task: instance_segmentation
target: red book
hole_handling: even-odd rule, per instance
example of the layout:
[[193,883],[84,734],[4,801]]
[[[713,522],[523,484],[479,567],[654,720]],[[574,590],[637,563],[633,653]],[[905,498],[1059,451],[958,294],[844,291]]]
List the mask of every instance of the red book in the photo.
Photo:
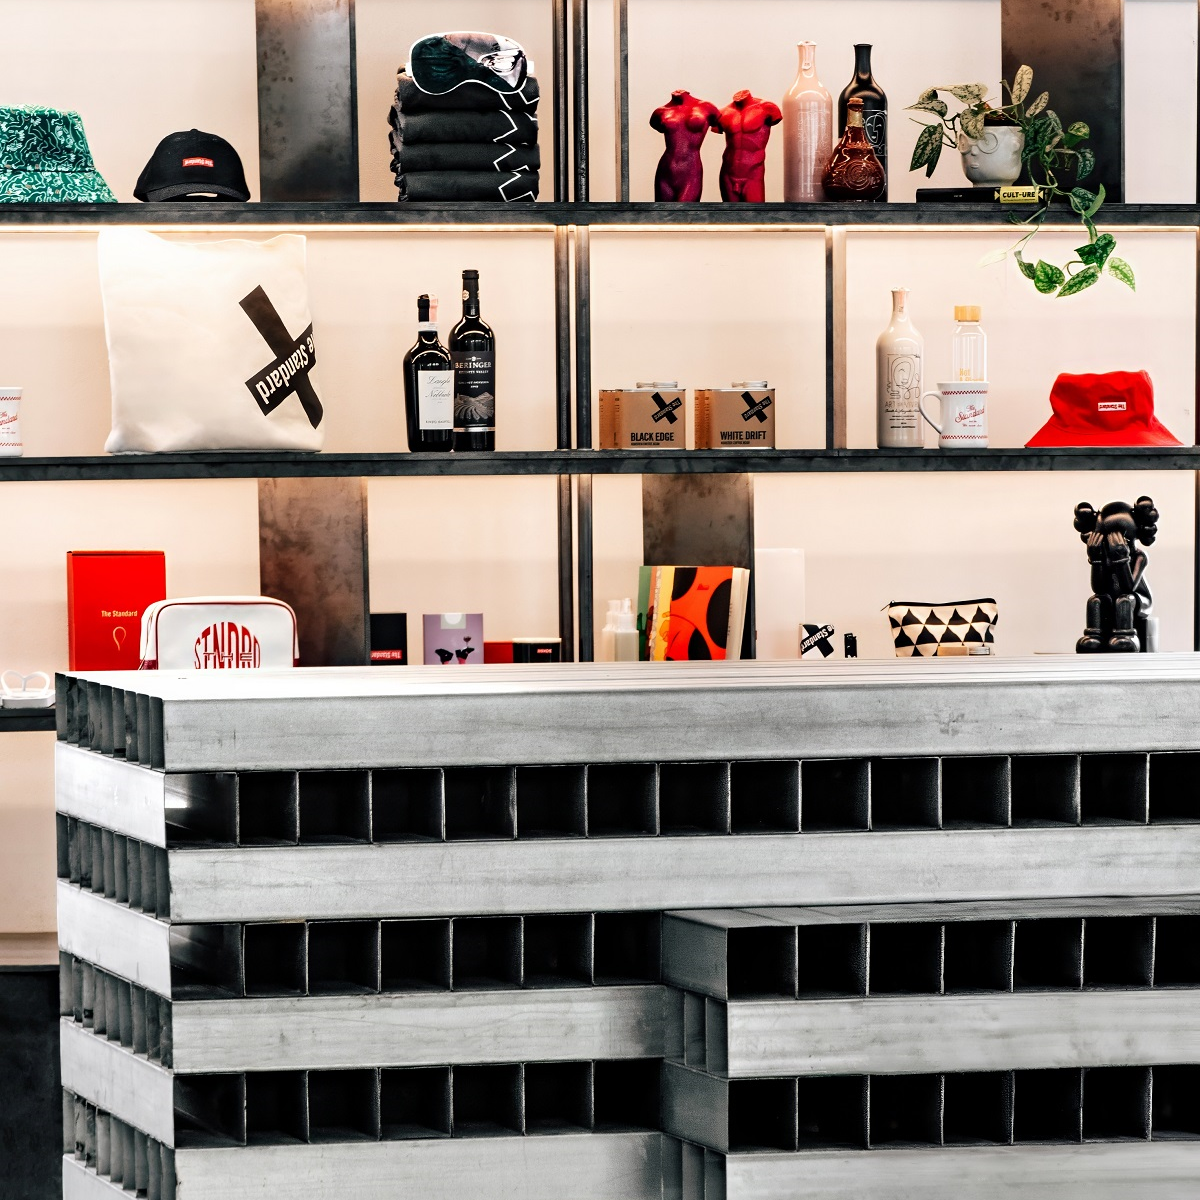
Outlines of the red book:
[[69,669],[82,671],[101,670],[134,670],[139,666],[141,615],[150,605],[166,598],[165,555],[163,551],[68,551],[67,556],[67,584],[69,639]]

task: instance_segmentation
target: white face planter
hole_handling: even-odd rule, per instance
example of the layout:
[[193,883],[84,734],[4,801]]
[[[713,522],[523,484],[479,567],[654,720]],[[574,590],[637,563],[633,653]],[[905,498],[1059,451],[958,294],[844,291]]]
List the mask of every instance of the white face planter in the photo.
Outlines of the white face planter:
[[1024,132],[1017,127],[1001,126],[985,127],[983,135],[978,141],[971,142],[966,150],[962,151],[963,170],[967,178],[975,185],[988,187],[1009,185],[1015,182],[1021,171],[1021,157],[1024,146]]

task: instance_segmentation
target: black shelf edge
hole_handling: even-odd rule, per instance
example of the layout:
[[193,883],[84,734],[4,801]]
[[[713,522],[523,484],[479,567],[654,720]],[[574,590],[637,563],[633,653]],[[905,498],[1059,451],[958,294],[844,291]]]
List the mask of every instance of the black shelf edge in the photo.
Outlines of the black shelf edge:
[[14,709],[0,708],[0,732],[54,731],[56,727],[55,707],[36,709]]
[[[598,202],[513,204],[491,203],[256,203],[178,202],[154,204],[0,204],[0,228],[11,227],[252,225],[337,227],[361,225],[388,226],[560,226],[571,225],[700,226],[791,225],[866,227],[905,225],[954,226],[1009,226],[1011,217],[1030,215],[1032,208],[995,204],[922,203],[839,204],[609,203]],[[1101,226],[1200,226],[1200,207],[1193,205],[1107,205],[1100,214]],[[1067,206],[1058,204],[1047,217],[1047,225],[1076,225],[1079,219]]]
[[1105,470],[1200,470],[1200,447],[1157,448],[1063,449],[924,450],[822,449],[646,451],[559,450],[462,454],[360,453],[213,453],[0,459],[0,483],[50,481],[247,479],[289,477],[555,476],[560,475],[755,473],[1078,471]]

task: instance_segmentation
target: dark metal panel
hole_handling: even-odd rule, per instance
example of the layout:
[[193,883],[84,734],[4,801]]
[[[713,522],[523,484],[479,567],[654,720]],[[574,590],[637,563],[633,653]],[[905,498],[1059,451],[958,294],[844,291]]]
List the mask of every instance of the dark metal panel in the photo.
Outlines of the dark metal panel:
[[553,106],[552,111],[554,184],[553,195],[555,201],[561,203],[569,200],[570,136],[568,88],[569,70],[569,34],[566,7],[567,0],[552,0],[552,30],[553,52],[552,67]]
[[1084,183],[1091,191],[1102,181],[1110,200],[1120,202],[1124,195],[1123,112],[1124,0],[1001,0],[1002,72],[1010,82],[1022,63],[1034,68],[1034,94],[1048,90],[1052,106],[1066,125],[1083,119],[1090,126],[1097,163],[1095,173]]
[[750,474],[728,474],[719,476],[645,475],[642,480],[643,542],[644,562],[648,565],[730,565],[748,568],[753,566],[753,483]]
[[62,1100],[58,1047],[59,1020],[58,963],[51,969],[20,968],[0,971],[0,1093],[9,1098],[0,1114],[0,1193],[8,1200],[51,1200],[61,1194],[62,1134]]
[[832,450],[837,446],[836,431],[836,400],[835,395],[836,381],[835,296],[834,235],[833,230],[827,228],[825,234],[825,301],[826,323],[825,352],[825,447]]
[[1194,512],[1193,547],[1193,651],[1200,651],[1200,471],[1197,471],[1195,478],[1196,484]]
[[591,394],[592,390],[591,369],[590,249],[590,230],[586,227],[578,227],[575,233],[575,389],[576,415],[576,446],[582,449],[590,449],[592,444]]
[[572,0],[573,64],[573,154],[574,200],[580,202],[589,200],[589,179],[588,162],[589,144],[588,45],[588,0]]
[[578,477],[578,499],[579,503],[578,532],[579,543],[578,560],[579,615],[579,659],[583,662],[594,662],[594,581],[593,558],[593,509],[592,476],[584,474]]
[[555,277],[556,402],[557,428],[557,448],[568,450],[571,446],[571,382],[572,342],[570,292],[570,232],[565,226],[558,226],[554,232]]
[[630,200],[629,154],[629,53],[628,0],[614,0],[615,83],[615,120],[617,136],[616,163],[617,200],[626,203]]
[[357,201],[359,196],[354,0],[256,0],[260,165],[262,198],[269,201]]
[[368,660],[369,600],[368,585],[366,481],[361,478],[298,480],[276,478],[259,480],[260,581],[263,594],[286,601],[296,610],[302,666],[364,665]]
[[562,661],[574,661],[575,654],[574,605],[574,551],[572,482],[570,475],[560,475],[557,481],[558,569],[559,635],[562,642]]

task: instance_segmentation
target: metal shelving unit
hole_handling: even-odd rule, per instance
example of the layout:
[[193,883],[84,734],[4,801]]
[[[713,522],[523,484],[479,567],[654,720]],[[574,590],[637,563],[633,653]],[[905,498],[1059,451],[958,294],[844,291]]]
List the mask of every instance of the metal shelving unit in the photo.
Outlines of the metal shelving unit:
[[938,1195],[1004,1196],[1013,1187],[1072,1200],[1121,1194],[1167,1200],[1200,1170],[1200,989],[1196,708],[1200,673],[1193,655],[1148,660],[709,665],[501,668],[448,690],[438,669],[60,676],[56,751],[65,1200],[103,1200],[138,1188],[151,1200],[321,1195],[662,1200]]
[[823,449],[628,451],[569,449],[546,451],[500,451],[488,454],[336,453],[241,452],[235,453],[166,453],[143,455],[0,459],[0,482],[128,480],[379,477],[563,476],[673,474],[697,475],[739,473],[944,472],[1134,470],[1200,470],[1200,447],[1174,448],[1080,449],[911,450]]

